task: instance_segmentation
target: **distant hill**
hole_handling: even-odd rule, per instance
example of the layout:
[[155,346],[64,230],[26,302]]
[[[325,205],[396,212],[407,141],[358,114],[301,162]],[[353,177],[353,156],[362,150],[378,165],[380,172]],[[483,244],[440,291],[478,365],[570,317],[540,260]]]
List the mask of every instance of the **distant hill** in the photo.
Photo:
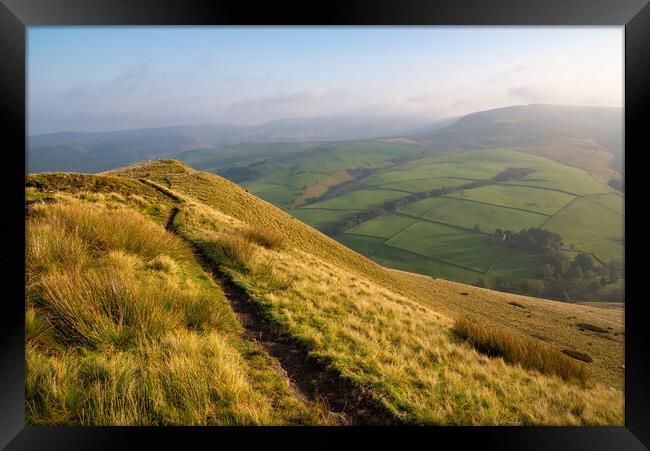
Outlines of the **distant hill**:
[[185,151],[235,145],[245,143],[289,141],[299,142],[310,141],[333,141],[380,137],[403,134],[426,124],[426,120],[400,117],[374,118],[342,117],[323,117],[304,119],[281,119],[254,126],[215,124],[193,125],[88,133],[63,132],[30,136],[28,140],[27,171],[31,173],[54,171],[73,171],[91,173],[107,170],[127,164],[162,158],[174,157]]
[[528,150],[532,153],[552,158],[563,163],[589,170],[593,169],[601,172],[610,168],[622,173],[623,167],[623,110],[619,108],[533,104],[522,106],[513,106],[473,113],[462,117],[452,124],[424,135],[420,134],[413,136],[437,149],[464,149],[513,147]]

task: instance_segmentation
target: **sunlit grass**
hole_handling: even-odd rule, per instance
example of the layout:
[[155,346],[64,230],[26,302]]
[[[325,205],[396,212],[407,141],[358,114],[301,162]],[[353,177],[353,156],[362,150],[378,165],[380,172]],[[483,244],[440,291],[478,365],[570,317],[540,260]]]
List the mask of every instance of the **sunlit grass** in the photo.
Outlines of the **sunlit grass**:
[[108,196],[83,200],[63,199],[54,204],[39,206],[27,224],[26,264],[28,293],[26,315],[26,416],[30,424],[133,425],[194,424],[199,425],[316,423],[328,421],[317,409],[312,409],[295,398],[282,376],[275,371],[273,362],[259,345],[244,342],[238,337],[241,327],[222,292],[199,267],[186,244],[146,217],[129,209],[109,207],[106,202],[129,202],[126,196]]

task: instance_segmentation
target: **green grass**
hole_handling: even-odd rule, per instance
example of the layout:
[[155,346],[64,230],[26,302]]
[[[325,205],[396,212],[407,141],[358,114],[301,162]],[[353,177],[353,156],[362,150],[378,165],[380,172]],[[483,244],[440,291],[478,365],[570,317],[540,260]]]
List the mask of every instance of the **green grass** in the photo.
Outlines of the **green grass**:
[[527,277],[534,273],[533,258],[529,255],[503,247],[492,246],[485,235],[478,233],[464,231],[446,225],[429,223],[424,221],[418,221],[387,241],[386,244],[457,265],[476,271],[476,279],[493,266],[512,268],[512,276]]
[[574,199],[574,196],[559,192],[547,190],[516,186],[508,185],[489,185],[481,187],[449,194],[450,197],[473,200],[498,205],[517,208],[550,215],[555,213]]
[[347,142],[325,143],[315,145],[305,154],[297,158],[291,158],[291,165],[302,171],[320,172],[328,174],[355,167],[375,167],[383,165],[388,160],[419,152],[418,146],[406,144],[397,144],[374,141],[349,141]]
[[274,204],[281,205],[287,205],[302,192],[300,188],[278,184],[265,183],[261,182],[251,182],[249,183],[244,183],[245,188],[254,193],[261,198]]
[[[362,167],[371,168],[389,165],[388,160],[415,153],[420,150],[416,146],[372,141],[351,141],[331,143],[291,144],[285,143],[281,146],[270,144],[267,154],[262,153],[263,145],[257,144],[236,146],[215,151],[203,151],[189,152],[183,156],[185,161],[197,168],[219,173],[229,168],[245,166],[254,169],[260,174],[257,178],[242,183],[246,188],[260,197],[277,205],[287,206],[310,186],[338,171]],[[262,157],[268,161],[251,161]],[[242,154],[232,153],[235,149],[241,150]]]
[[441,177],[417,179],[411,179],[409,173],[400,171],[395,172],[390,175],[399,175],[401,180],[374,186],[372,185],[363,184],[362,186],[383,188],[388,189],[403,190],[412,193],[430,191],[444,187],[454,187],[469,183],[467,179]]
[[473,271],[467,270],[421,255],[402,249],[384,244],[385,239],[347,234],[335,235],[335,239],[346,246],[366,256],[380,264],[392,268],[432,276],[464,283],[474,283],[481,275]]
[[449,202],[449,199],[442,197],[428,197],[430,198],[423,199],[419,201],[414,202],[400,205],[397,207],[397,211],[406,214],[414,216],[419,216],[435,208],[437,208],[447,202]]
[[617,212],[622,215],[624,215],[624,199],[621,195],[614,193],[607,194],[598,194],[586,197],[591,201]]
[[547,216],[535,213],[520,211],[502,207],[482,204],[458,199],[454,199],[449,202],[434,210],[424,214],[423,217],[452,225],[455,225],[471,229],[476,224],[480,225],[480,230],[486,232],[492,232],[498,228],[505,230],[513,230],[517,231],[533,227],[539,227],[547,220]]
[[510,183],[521,185],[528,185],[562,190],[577,194],[590,194],[610,191],[592,178],[586,171],[564,165],[549,159],[511,150],[485,150],[448,152],[438,155],[434,153],[429,157],[407,163],[385,171],[367,179],[365,185],[381,185],[402,180],[438,177],[459,177],[471,179],[490,179],[508,167],[526,167],[536,170],[524,178]]
[[594,297],[594,299],[598,300],[607,301],[619,301],[624,300],[625,294],[625,281],[621,279],[615,282],[610,283],[600,288]]
[[289,210],[286,212],[295,217],[299,220],[308,224],[318,229],[322,230],[332,225],[337,223],[348,216],[352,216],[360,211],[358,210],[332,210],[312,208],[299,208],[301,209]]
[[347,209],[369,209],[380,206],[387,201],[405,197],[408,193],[383,189],[362,189],[349,192],[330,199],[309,204],[303,207],[303,209],[318,208]]
[[387,239],[402,230],[416,221],[417,220],[400,215],[394,214],[386,214],[366,222],[362,223],[346,232],[347,233],[365,235]]
[[622,216],[587,199],[579,199],[549,220],[543,228],[558,233],[563,237],[565,244],[573,244],[577,249],[595,253],[600,258],[606,261],[613,259],[622,259],[624,254],[624,224]]

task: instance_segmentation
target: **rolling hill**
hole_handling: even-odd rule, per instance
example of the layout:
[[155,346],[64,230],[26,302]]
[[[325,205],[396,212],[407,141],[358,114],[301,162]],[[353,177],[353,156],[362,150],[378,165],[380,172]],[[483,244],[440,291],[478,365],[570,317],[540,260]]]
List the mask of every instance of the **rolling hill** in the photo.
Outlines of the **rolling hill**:
[[102,171],[137,162],[173,157],[190,150],[219,148],[244,143],[258,143],[353,140],[405,133],[426,123],[426,119],[419,119],[399,117],[377,118],[343,117],[319,117],[303,119],[280,119],[254,126],[219,124],[209,124],[84,133],[64,132],[28,136],[27,168],[29,173],[53,171],[72,171],[90,173]]
[[417,138],[437,149],[447,149],[460,148],[466,149],[507,147],[521,149],[531,153],[551,158],[565,164],[587,170],[605,182],[612,178],[619,178],[616,173],[623,173],[623,109],[617,108],[532,104],[521,106],[514,106],[472,113],[461,118],[452,125]]
[[623,424],[623,309],[571,304],[508,294],[382,267],[225,179],[170,160],[125,167],[102,174],[51,173],[26,176],[27,266],[26,341],[27,363],[26,408],[29,424]]

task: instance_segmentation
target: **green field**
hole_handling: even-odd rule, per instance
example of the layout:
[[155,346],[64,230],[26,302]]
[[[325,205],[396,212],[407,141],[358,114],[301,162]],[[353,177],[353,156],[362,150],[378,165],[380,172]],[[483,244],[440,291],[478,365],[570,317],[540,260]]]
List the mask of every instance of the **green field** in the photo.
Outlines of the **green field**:
[[336,240],[354,250],[369,257],[381,265],[410,272],[416,272],[435,277],[467,283],[474,283],[481,275],[474,271],[467,270],[402,249],[384,244],[385,239],[349,234],[347,233],[335,236]]
[[616,212],[624,216],[624,198],[618,194],[614,193],[609,193],[607,194],[598,194],[587,197],[587,199],[600,205]]
[[427,222],[421,220],[408,227],[385,243],[387,245],[409,251],[447,263],[451,265],[456,265],[466,270],[472,270],[476,272],[476,278],[483,276],[493,265],[507,265],[520,277],[530,277],[534,272],[535,259],[528,255],[503,247],[491,246],[485,234],[465,231],[449,226]]
[[400,205],[397,207],[397,211],[405,214],[419,216],[434,208],[438,208],[445,203],[450,201],[450,199],[442,197],[431,197],[422,200],[406,204]]
[[[382,185],[362,185],[366,187],[379,187],[389,189],[402,190],[409,193],[424,192],[445,187],[456,187],[468,183],[469,180],[460,178],[438,177],[428,177],[430,178],[414,179],[409,179],[380,184]],[[399,171],[391,175],[400,175],[402,178],[406,173]]]
[[553,217],[545,224],[544,229],[559,233],[563,237],[566,244],[574,245],[577,249],[593,253],[601,259],[607,261],[614,259],[622,259],[624,254],[624,224],[623,217],[609,209],[599,205],[587,199],[579,199]]
[[397,214],[392,213],[390,214],[385,214],[374,219],[365,222],[347,231],[348,234],[363,235],[388,239],[415,222],[417,220]]
[[217,149],[198,150],[184,153],[181,159],[197,169],[209,171],[221,175],[227,175],[227,171],[233,168],[245,168],[256,172],[257,176],[239,183],[257,195],[279,206],[288,206],[309,186],[336,172],[349,169],[368,168],[380,169],[392,165],[391,160],[421,152],[419,146],[371,141],[351,141],[330,143],[259,143],[245,144]]
[[452,193],[447,197],[452,197],[471,200],[503,206],[512,207],[539,213],[552,215],[573,200],[575,196],[570,195],[560,192],[526,187],[498,184],[500,185],[489,185],[477,188]]
[[[337,171],[364,168],[370,170],[366,176],[333,188],[321,198],[312,200],[299,208],[286,210],[292,215],[322,231],[355,214],[382,206],[386,202],[441,188],[455,188],[478,180],[487,185],[398,205],[395,213],[388,213],[357,225],[334,238],[386,266],[472,284],[479,278],[536,278],[540,269],[539,259],[535,256],[490,244],[487,235],[497,228],[516,231],[533,227],[542,227],[561,234],[569,257],[579,252],[590,252],[603,261],[622,258],[624,246],[623,231],[624,198],[597,181],[585,171],[536,155],[505,149],[427,151],[417,160],[400,163],[396,159],[423,153],[423,149],[414,145],[367,141],[350,142],[286,144],[276,142],[265,155],[260,145],[238,146],[220,151],[218,158],[228,159],[228,164],[213,168],[218,173],[233,167],[253,168],[260,176],[242,183],[251,192],[276,205],[287,207],[309,187]],[[496,183],[492,178],[509,168],[527,168],[533,171],[518,179]],[[198,151],[192,155],[207,164],[217,157],[214,151]],[[236,150],[255,155],[255,159],[236,160]]]
[[263,199],[276,205],[284,205],[287,199],[290,199],[297,196],[301,193],[300,189],[294,186],[260,182],[252,182],[243,186],[247,189]]
[[301,221],[311,225],[311,226],[322,230],[340,221],[346,217],[351,216],[360,211],[356,210],[332,210],[312,208],[313,209],[306,209],[303,208],[299,209],[290,209],[285,211]]
[[355,191],[349,192],[336,197],[304,206],[305,209],[314,208],[349,209],[369,209],[375,207],[381,206],[384,202],[404,197],[409,194],[398,191],[383,189],[361,189]]
[[440,207],[424,214],[422,217],[449,224],[471,229],[475,225],[479,225],[481,231],[492,232],[497,228],[517,231],[533,227],[538,227],[544,223],[548,218],[547,216],[535,213],[516,210],[457,199],[453,199]]

